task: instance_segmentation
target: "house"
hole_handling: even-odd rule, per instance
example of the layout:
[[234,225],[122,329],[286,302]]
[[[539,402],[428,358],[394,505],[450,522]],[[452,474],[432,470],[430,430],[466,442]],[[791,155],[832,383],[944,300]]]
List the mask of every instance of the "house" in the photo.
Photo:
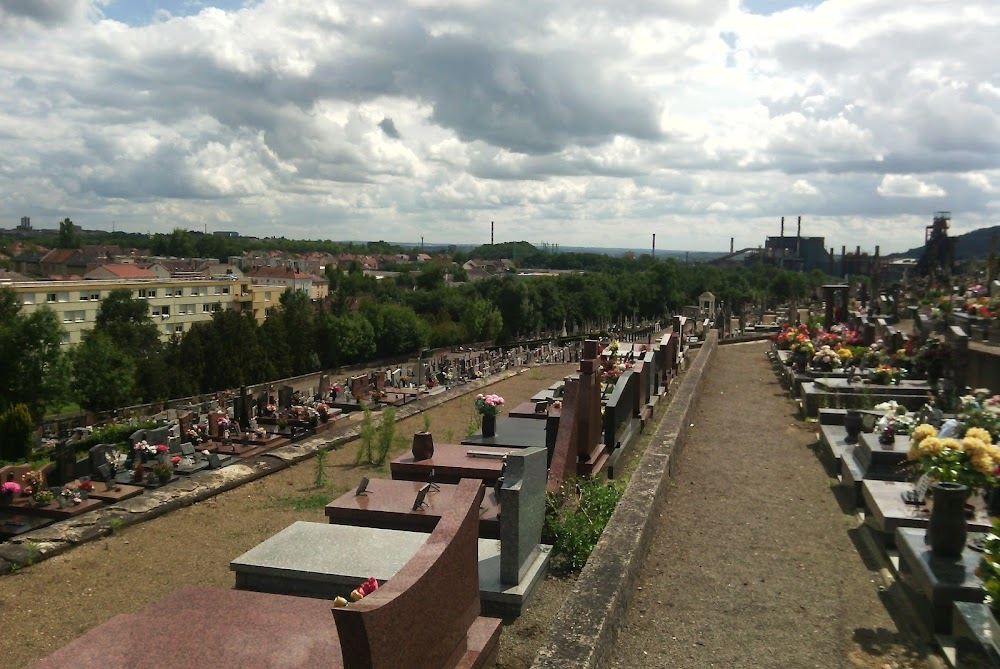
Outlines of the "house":
[[329,285],[327,281],[306,273],[298,272],[289,267],[260,267],[250,272],[246,275],[255,285],[272,286],[279,286],[285,289],[303,290],[313,299],[323,299],[328,295]]
[[128,279],[130,280],[141,279],[152,279],[159,278],[155,272],[145,269],[133,264],[107,264],[96,268],[84,274],[84,279],[93,280]]

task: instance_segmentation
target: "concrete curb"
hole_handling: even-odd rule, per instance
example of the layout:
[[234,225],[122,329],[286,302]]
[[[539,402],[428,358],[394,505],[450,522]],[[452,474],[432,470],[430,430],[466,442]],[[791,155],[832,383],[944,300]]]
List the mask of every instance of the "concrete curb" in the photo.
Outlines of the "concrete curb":
[[551,633],[532,664],[532,669],[602,669],[609,666],[614,644],[638,581],[643,561],[652,538],[668,480],[678,469],[677,459],[684,446],[691,413],[703,386],[706,372],[719,343],[717,331],[712,330],[672,399],[610,520],[571,593],[554,620]]
[[[315,456],[318,451],[337,448],[358,438],[359,426],[355,423],[349,427],[335,428],[333,432],[316,435],[222,469],[200,472],[162,489],[148,491],[137,497],[41,528],[0,544],[0,576],[66,552],[76,546],[111,534],[126,527],[150,520],[177,509],[191,505],[294,465]],[[482,380],[461,385],[423,399],[406,404],[396,410],[397,422],[449,401],[528,371],[529,366],[503,372]]]

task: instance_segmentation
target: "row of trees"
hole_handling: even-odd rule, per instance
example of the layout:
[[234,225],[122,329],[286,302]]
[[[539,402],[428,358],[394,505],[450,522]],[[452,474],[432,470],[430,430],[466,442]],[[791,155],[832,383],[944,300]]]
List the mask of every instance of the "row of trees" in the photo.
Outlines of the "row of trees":
[[822,275],[793,274],[769,266],[743,267],[681,266],[672,261],[657,261],[647,257],[603,272],[571,273],[536,279],[521,279],[508,275],[452,287],[445,286],[441,268],[432,267],[417,275],[377,281],[359,271],[330,272],[332,298],[324,304],[313,304],[304,292],[287,291],[266,321],[259,325],[250,314],[224,310],[167,342],[161,342],[144,300],[133,299],[128,289],[116,290],[102,302],[94,327],[72,352],[61,348],[62,330],[53,312],[44,307],[25,315],[12,290],[0,288],[0,354],[11,363],[0,367],[0,413],[23,401],[34,419],[72,399],[92,411],[203,393],[386,357],[410,355],[423,348],[491,340],[503,343],[578,328],[590,331],[608,328],[625,319],[657,319],[695,301],[707,289],[736,314],[746,307],[804,297],[827,278]]

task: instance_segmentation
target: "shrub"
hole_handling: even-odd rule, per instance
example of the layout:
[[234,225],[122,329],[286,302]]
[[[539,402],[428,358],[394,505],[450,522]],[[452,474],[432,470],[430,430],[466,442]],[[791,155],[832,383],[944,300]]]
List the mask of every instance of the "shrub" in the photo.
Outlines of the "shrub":
[[366,405],[363,409],[363,418],[359,427],[359,434],[360,442],[355,462],[355,464],[367,463],[372,465],[373,457],[373,449],[376,432],[376,427],[369,408]]
[[375,466],[382,466],[386,460],[395,440],[395,434],[396,424],[394,407],[390,406],[383,410],[381,421],[377,429],[376,442],[376,452],[375,457],[371,463]]
[[321,447],[316,454],[316,467],[314,483],[314,487],[321,488],[325,486],[327,482],[326,468],[329,452]]
[[27,405],[20,403],[10,406],[7,410],[0,414],[0,460],[20,463],[30,459],[32,447],[32,434],[34,430],[34,423]]
[[582,479],[564,485],[560,493],[547,496],[545,528],[545,541],[553,545],[552,559],[550,569],[557,574],[572,574],[581,571],[594,548],[624,491],[625,481],[604,482],[596,479]]

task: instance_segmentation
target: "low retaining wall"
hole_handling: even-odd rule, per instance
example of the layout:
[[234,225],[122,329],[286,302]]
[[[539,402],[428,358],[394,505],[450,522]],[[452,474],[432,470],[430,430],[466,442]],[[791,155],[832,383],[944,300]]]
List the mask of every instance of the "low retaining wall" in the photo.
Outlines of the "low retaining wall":
[[677,459],[684,446],[691,413],[703,386],[706,373],[719,343],[717,331],[711,330],[671,401],[602,536],[581,574],[572,592],[553,622],[550,636],[535,658],[532,669],[603,669],[609,666],[613,647],[637,584],[643,562],[653,535],[667,481],[678,469]]

